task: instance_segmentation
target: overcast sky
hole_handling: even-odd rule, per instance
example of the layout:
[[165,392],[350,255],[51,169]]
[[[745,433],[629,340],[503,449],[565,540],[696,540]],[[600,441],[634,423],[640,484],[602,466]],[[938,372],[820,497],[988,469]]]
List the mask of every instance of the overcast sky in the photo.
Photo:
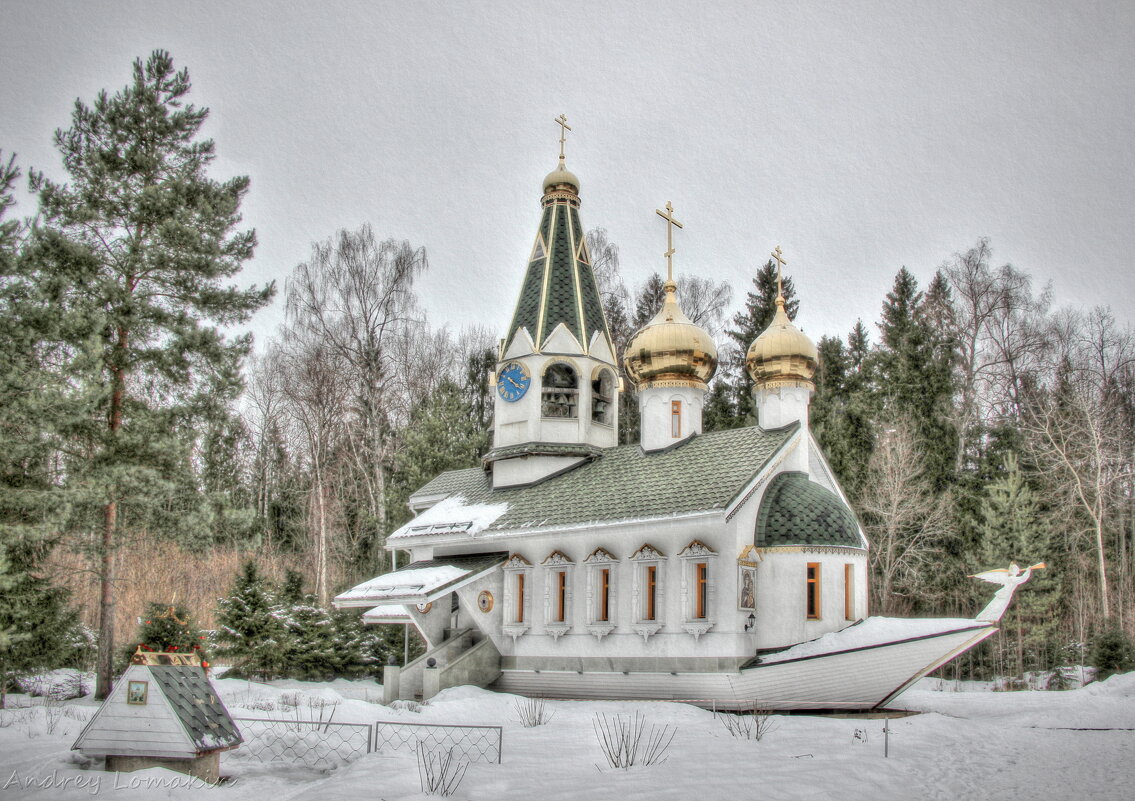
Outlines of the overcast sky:
[[[1085,306],[1108,303],[1125,323],[1135,320],[1135,2],[864,2],[638,3],[216,2],[62,2],[0,0],[0,147],[21,163],[63,178],[50,136],[69,123],[73,101],[127,85],[132,60],[162,47],[191,72],[193,101],[212,109],[206,131],[217,143],[216,179],[247,173],[253,182],[243,212],[260,239],[244,282],[283,281],[316,240],[369,221],[378,233],[427,247],[431,267],[419,288],[434,323],[483,324],[504,335],[538,223],[542,177],[556,165],[560,112],[569,118],[568,166],[580,177],[584,226],[603,226],[620,249],[624,276],[632,286],[664,266],[665,225],[653,212],[670,200],[686,229],[676,234],[675,270],[731,282],[738,303],[773,246],[782,246],[802,302],[799,323],[811,336],[845,333],[859,317],[873,324],[896,271],[906,264],[924,285],[941,262],[987,235],[997,264],[1008,262],[1053,285],[1057,302]],[[282,320],[279,299],[253,323],[261,340]]]

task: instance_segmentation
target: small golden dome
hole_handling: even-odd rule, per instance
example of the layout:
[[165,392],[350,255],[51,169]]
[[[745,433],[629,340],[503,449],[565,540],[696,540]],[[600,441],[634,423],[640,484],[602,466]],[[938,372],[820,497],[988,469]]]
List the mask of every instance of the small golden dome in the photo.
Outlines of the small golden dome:
[[756,338],[747,351],[746,366],[750,376],[756,385],[767,384],[771,382],[802,383],[810,385],[816,370],[818,354],[815,344],[791,322],[785,310],[784,297],[778,296],[776,301],[777,307],[773,320],[769,327]]
[[676,299],[676,284],[669,279],[664,285],[665,297],[662,307],[656,316],[633,337],[624,355],[624,361],[628,374],[641,390],[649,386],[671,386],[706,385],[715,373],[717,362],[716,346],[709,334],[689,320],[681,310]]
[[571,172],[566,169],[563,158],[561,156],[558,167],[547,175],[543,183],[543,191],[546,193],[558,186],[565,185],[570,185],[578,195],[580,187],[579,179]]

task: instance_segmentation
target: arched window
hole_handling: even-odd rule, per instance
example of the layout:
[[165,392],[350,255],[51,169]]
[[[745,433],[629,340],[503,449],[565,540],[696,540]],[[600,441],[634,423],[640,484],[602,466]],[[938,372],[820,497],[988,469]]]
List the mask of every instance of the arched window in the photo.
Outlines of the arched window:
[[616,401],[616,383],[614,374],[610,370],[602,369],[592,383],[592,422],[612,426],[614,417],[614,405]]
[[574,368],[564,362],[556,362],[549,366],[544,374],[542,382],[542,416],[550,418],[578,418],[578,377]]

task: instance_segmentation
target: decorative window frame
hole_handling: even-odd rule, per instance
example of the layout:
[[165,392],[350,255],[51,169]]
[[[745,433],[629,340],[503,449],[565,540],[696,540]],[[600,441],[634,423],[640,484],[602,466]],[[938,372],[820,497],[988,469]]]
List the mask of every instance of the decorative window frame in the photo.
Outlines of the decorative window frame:
[[[616,572],[619,560],[600,546],[582,561],[587,567],[587,617],[586,630],[600,640],[616,628],[618,582]],[[600,620],[598,615],[601,574],[602,569],[609,569],[608,620]]]
[[[514,640],[530,631],[532,616],[532,585],[533,565],[518,553],[513,553],[503,566],[504,580],[504,609],[502,630]],[[523,576],[524,584],[522,608],[518,608],[517,585],[519,576]]]
[[[575,564],[561,551],[555,550],[540,564],[544,569],[543,575],[544,593],[544,619],[546,632],[557,640],[572,628],[573,578]],[[563,620],[556,620],[558,584],[556,577],[563,572],[565,582]]]
[[[720,576],[715,564],[719,555],[699,540],[693,540],[677,555],[682,561],[682,607],[684,611],[682,626],[684,631],[694,636],[696,641],[716,625],[716,619],[717,593]],[[707,596],[706,601],[705,616],[701,618],[696,617],[697,593],[697,566],[701,563],[706,563]]]
[[[632,630],[646,641],[664,627],[663,616],[666,585],[664,568],[667,557],[650,544],[644,544],[628,558],[633,564],[632,605],[634,612]],[[645,618],[647,570],[651,566],[655,567],[654,609],[655,617],[651,620]]]

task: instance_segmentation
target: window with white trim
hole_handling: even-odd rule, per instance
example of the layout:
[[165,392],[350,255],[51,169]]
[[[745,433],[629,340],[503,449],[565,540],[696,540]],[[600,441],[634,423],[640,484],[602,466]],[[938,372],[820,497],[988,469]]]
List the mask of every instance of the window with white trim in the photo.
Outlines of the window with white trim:
[[665,556],[651,545],[645,544],[630,556],[634,573],[632,600],[635,618],[634,630],[646,639],[661,629],[663,624],[664,576]]
[[567,556],[557,550],[548,556],[541,564],[543,569],[545,627],[552,636],[557,638],[563,634],[571,627],[572,589],[572,573],[575,565]]
[[697,539],[688,544],[678,555],[682,562],[682,591],[683,629],[697,638],[712,628],[716,621],[716,603],[718,578],[716,568],[717,553]]
[[519,554],[514,553],[503,565],[505,596],[504,622],[503,627],[506,633],[515,638],[527,632],[531,625],[533,588],[532,581],[533,569],[531,563]]
[[587,571],[587,626],[589,631],[600,639],[614,629],[616,624],[617,558],[602,548],[598,548],[583,561]]

